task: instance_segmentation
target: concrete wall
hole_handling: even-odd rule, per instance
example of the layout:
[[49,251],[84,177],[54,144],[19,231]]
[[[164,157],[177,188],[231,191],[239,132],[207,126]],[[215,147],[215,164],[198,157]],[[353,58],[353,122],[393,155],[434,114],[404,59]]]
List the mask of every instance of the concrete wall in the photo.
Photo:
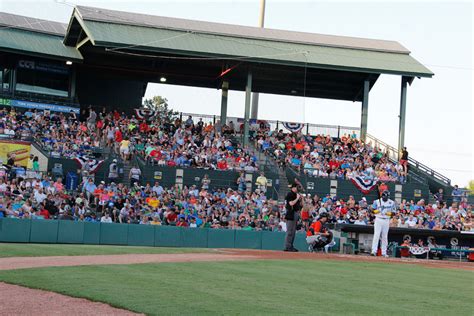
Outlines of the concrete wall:
[[37,156],[39,159],[39,163],[40,171],[44,172],[48,170],[48,157],[41,151],[40,151],[35,143],[32,143],[30,152],[35,156]]

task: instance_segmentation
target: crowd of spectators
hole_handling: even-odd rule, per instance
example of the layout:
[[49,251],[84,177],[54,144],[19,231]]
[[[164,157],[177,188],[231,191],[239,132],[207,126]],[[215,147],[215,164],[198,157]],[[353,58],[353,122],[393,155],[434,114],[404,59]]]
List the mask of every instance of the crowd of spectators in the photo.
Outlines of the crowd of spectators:
[[241,147],[239,143],[232,138],[233,130],[228,126],[219,131],[210,123],[204,124],[202,120],[195,122],[190,115],[184,122],[177,117],[167,115],[155,115],[145,119],[139,119],[134,115],[126,115],[117,111],[107,112],[105,109],[98,114],[92,109],[79,120],[75,113],[52,113],[48,111],[34,111],[19,112],[5,108],[0,111],[0,134],[15,136],[28,135],[35,138],[38,143],[54,157],[75,158],[79,156],[89,156],[107,146],[124,160],[129,160],[132,154],[137,154],[153,164],[172,166],[191,167],[222,170],[244,170],[248,172],[252,172],[258,169],[256,157],[248,150]]
[[156,127],[154,132],[150,133],[150,129],[154,129],[145,122],[142,122],[139,127],[131,136],[135,143],[135,147],[139,153],[143,155],[149,161],[158,165],[179,166],[186,166],[209,169],[226,170],[235,170],[240,171],[253,172],[258,169],[257,160],[256,156],[250,151],[244,148],[236,141],[232,137],[232,133],[227,126],[220,131],[213,126],[212,123],[205,124],[201,119],[195,123],[193,119],[190,115],[183,123],[177,118],[172,121],[167,118],[152,120],[152,125]]
[[[265,180],[257,181],[258,190],[248,193],[243,172],[237,180],[235,190],[230,188],[214,190],[210,188],[210,178],[203,179],[201,186],[164,188],[158,184],[142,186],[135,180],[130,188],[121,183],[97,183],[86,177],[78,192],[66,192],[62,180],[45,175],[42,179],[26,179],[26,170],[15,165],[14,157],[10,157],[8,162],[0,167],[0,217],[59,219],[82,221],[120,222],[143,224],[281,231],[286,231],[283,206],[265,197]],[[185,121],[167,116],[156,116],[148,120],[138,120],[135,116],[103,111],[97,115],[93,110],[80,122],[74,113],[69,114],[29,111],[23,113],[2,109],[0,113],[0,133],[16,136],[32,135],[47,149],[61,156],[74,157],[106,144],[125,160],[136,154],[151,162],[171,166],[186,166],[226,170],[254,171],[257,167],[254,156],[232,141],[234,127],[231,123],[220,129],[189,117]],[[344,135],[339,139],[318,135],[286,134],[281,130],[270,131],[264,124],[254,131],[259,149],[275,156],[281,165],[289,165],[312,176],[346,178],[357,175],[367,179],[403,182],[406,174],[402,164],[390,162],[380,150],[362,142],[355,135]],[[398,211],[390,221],[390,226],[440,230],[474,230],[472,222],[472,208],[456,186],[452,194],[453,203],[449,206],[442,190],[435,195],[436,203],[428,204],[423,201],[403,201],[398,206]],[[303,230],[323,212],[329,215],[329,223],[344,224],[372,225],[374,219],[370,203],[364,198],[356,202],[352,196],[348,200],[307,195],[298,229]],[[38,157],[30,156],[27,169],[38,170]]]
[[[440,202],[432,204],[428,204],[422,199],[416,202],[413,200],[408,201],[403,199],[397,206],[397,212],[390,218],[390,227],[411,228],[438,230],[474,231],[472,215],[472,206],[468,203],[466,198],[462,198],[459,202],[453,202],[450,207],[446,202]],[[311,204],[306,203],[307,207],[302,210],[302,218],[307,218],[310,220],[318,214],[328,211],[329,217],[328,223],[366,225],[373,225],[375,217],[372,211],[372,203],[368,202],[365,197],[357,202],[352,195],[347,200],[331,198],[328,194],[325,198],[314,197],[311,201]]]
[[270,130],[267,126],[258,130],[255,137],[258,148],[276,159],[281,166],[290,166],[299,172],[303,172],[310,176],[338,179],[348,179],[352,177],[360,177],[365,180],[378,180],[382,182],[394,182],[405,183],[407,172],[402,163],[390,161],[386,154],[376,147],[362,142],[355,133],[349,135],[345,134],[339,138],[333,138],[328,135],[305,135],[300,132],[296,133],[284,133],[282,129]]
[[[248,192],[240,176],[237,180],[235,189],[209,189],[210,181],[202,181],[200,186],[163,188],[158,182],[142,186],[135,181],[130,188],[121,183],[95,183],[92,178],[86,178],[77,192],[66,192],[61,177],[55,180],[46,175],[41,179],[25,179],[3,168],[0,179],[0,217],[47,219],[55,218],[64,220],[129,223],[159,225],[171,225],[189,227],[221,228],[253,230],[286,231],[283,205],[267,198],[262,190],[257,189],[253,192]],[[391,227],[401,227],[440,230],[474,231],[472,216],[472,206],[467,203],[466,198],[462,197],[449,207],[443,200],[431,205],[422,200],[417,202],[404,200],[397,206],[398,210],[390,220]],[[352,195],[347,200],[334,198],[328,195],[323,197],[306,195],[298,229],[302,231],[323,212],[328,214],[328,223],[343,224],[372,225],[374,220],[371,204],[365,197],[357,202]]]
[[0,110],[0,134],[3,126],[3,133],[16,138],[34,138],[42,148],[49,152],[51,156],[56,157],[74,158],[78,156],[89,155],[95,150],[99,149],[101,145],[97,132],[89,130],[84,122],[80,122],[74,112],[68,113],[52,113],[48,111],[28,110],[24,112],[17,111],[13,108],[10,109],[4,108]]

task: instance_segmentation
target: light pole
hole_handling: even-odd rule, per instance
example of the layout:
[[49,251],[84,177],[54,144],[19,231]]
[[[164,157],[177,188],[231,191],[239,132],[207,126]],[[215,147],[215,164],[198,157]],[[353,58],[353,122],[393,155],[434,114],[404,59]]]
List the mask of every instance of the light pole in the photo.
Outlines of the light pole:
[[[252,93],[252,103],[251,118],[253,119],[257,119],[258,117],[258,107],[259,95],[257,92],[253,92],[255,93]],[[263,28],[264,27],[265,9],[265,0],[260,0],[260,6],[259,23],[259,27]]]

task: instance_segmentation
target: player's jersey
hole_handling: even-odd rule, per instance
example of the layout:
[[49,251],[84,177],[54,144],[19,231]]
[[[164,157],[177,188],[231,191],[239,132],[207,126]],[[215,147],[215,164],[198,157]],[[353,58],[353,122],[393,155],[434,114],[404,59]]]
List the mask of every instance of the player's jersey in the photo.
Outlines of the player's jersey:
[[375,215],[377,216],[375,217],[387,219],[389,218],[388,212],[394,213],[396,210],[396,206],[394,201],[392,200],[383,201],[382,199],[378,199],[374,201],[372,206],[374,210],[379,210],[379,213]]

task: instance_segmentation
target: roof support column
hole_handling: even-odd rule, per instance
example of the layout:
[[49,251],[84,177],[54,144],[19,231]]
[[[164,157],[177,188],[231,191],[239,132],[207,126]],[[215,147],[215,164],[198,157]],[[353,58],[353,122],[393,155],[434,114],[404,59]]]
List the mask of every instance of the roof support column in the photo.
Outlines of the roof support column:
[[406,107],[406,103],[407,93],[408,83],[410,79],[411,78],[407,77],[403,76],[401,82],[401,89],[400,104],[399,125],[399,130],[398,151],[401,156],[401,152],[404,146],[405,146],[404,142],[405,138],[405,129]]
[[363,94],[362,106],[361,115],[361,123],[360,134],[361,140],[366,141],[367,130],[368,114],[368,107],[369,95],[370,83],[369,79],[364,81]]
[[221,104],[220,123],[220,127],[222,131],[222,125],[223,127],[226,123],[227,119],[227,109],[228,93],[229,83],[228,81],[224,81],[222,84],[222,91]]
[[244,131],[243,146],[247,146],[249,142],[249,127],[250,105],[251,101],[252,83],[252,74],[250,70],[249,69],[247,76],[246,92],[245,97],[245,102],[244,123]]
[[257,119],[258,117],[258,110],[259,104],[258,106],[259,100],[259,93],[255,93],[255,91],[252,95],[252,101],[251,118],[253,119]]

